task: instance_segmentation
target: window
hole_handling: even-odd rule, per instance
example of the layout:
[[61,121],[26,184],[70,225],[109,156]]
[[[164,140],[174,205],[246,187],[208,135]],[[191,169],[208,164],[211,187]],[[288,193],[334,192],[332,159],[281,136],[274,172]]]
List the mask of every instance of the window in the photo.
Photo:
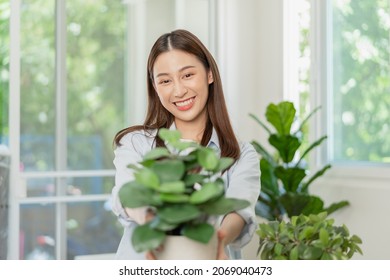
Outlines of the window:
[[[87,255],[114,253],[120,240],[123,229],[111,211],[109,199],[114,180],[112,140],[116,132],[125,127],[143,121],[146,103],[146,61],[151,45],[158,36],[175,28],[187,28],[197,34],[205,43],[209,37],[209,20],[200,22],[192,13],[209,14],[209,0],[181,1],[170,0],[158,1],[125,1],[99,0],[93,1],[63,0],[20,0],[10,1],[0,0],[1,40],[5,40],[0,46],[0,143],[9,145],[11,154],[10,199],[10,214],[8,236],[8,259],[72,259]],[[9,27],[11,32],[9,48],[7,43]]]
[[19,223],[17,231],[19,235],[19,259],[47,258],[52,259],[72,259],[80,255],[98,254],[114,252],[121,234],[120,229],[106,202],[113,184],[112,157],[112,138],[116,131],[124,126],[124,113],[122,105],[125,97],[126,15],[125,6],[119,1],[63,1],[41,0],[29,1],[25,0],[20,3],[20,176],[18,187]]
[[353,162],[390,163],[390,36],[390,4],[389,0],[351,1],[334,0],[330,9],[332,33],[331,39],[333,43],[332,66],[332,76],[333,84],[332,88],[333,100],[332,105],[334,113],[334,129],[330,132],[334,135],[333,144],[333,158],[335,162]]
[[312,14],[315,35],[313,41],[316,46],[316,54],[312,56],[314,66],[313,71],[317,73],[318,82],[313,80],[313,87],[321,96],[317,102],[326,107],[328,114],[328,122],[329,148],[327,157],[338,165],[380,165],[384,166],[390,162],[390,129],[389,125],[390,111],[390,5],[388,0],[361,1],[335,0],[318,3],[312,0],[312,4],[315,8]]

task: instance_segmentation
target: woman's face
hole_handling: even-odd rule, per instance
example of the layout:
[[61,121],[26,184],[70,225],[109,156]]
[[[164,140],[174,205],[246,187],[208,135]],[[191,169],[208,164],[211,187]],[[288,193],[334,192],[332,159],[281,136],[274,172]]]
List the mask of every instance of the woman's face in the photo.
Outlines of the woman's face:
[[176,125],[179,122],[201,122],[205,123],[206,119],[206,104],[208,97],[208,90],[209,86],[213,81],[211,71],[207,72],[204,66],[194,55],[178,50],[170,50],[159,55],[154,63],[153,70],[154,86],[157,93],[162,104],[175,118]]

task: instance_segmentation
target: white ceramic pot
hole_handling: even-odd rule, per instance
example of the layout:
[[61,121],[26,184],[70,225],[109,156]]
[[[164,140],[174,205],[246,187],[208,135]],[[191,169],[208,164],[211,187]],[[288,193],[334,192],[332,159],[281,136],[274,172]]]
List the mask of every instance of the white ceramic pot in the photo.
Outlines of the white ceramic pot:
[[201,243],[190,239],[184,236],[167,236],[167,237],[163,245],[163,249],[159,252],[155,252],[157,259],[162,260],[211,260],[216,259],[217,253],[217,249],[218,241],[215,233],[208,244]]

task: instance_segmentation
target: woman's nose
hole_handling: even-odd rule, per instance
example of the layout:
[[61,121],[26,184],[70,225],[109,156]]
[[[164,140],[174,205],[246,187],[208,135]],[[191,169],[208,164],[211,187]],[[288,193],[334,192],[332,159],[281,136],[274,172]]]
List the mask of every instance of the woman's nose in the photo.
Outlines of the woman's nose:
[[175,83],[174,88],[174,96],[179,98],[184,96],[188,91],[188,90],[182,82],[179,81]]

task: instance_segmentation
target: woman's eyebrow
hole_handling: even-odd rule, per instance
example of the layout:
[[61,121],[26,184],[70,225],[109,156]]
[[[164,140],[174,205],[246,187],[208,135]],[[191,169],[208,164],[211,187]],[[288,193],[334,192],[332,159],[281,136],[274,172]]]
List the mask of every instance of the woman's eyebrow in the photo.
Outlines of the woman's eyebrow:
[[[191,65],[187,65],[189,66],[185,66],[179,69],[178,72],[182,72],[186,70],[191,68],[195,68],[195,66]],[[168,75],[170,74],[168,73],[160,73],[156,75],[156,78],[161,76]]]

